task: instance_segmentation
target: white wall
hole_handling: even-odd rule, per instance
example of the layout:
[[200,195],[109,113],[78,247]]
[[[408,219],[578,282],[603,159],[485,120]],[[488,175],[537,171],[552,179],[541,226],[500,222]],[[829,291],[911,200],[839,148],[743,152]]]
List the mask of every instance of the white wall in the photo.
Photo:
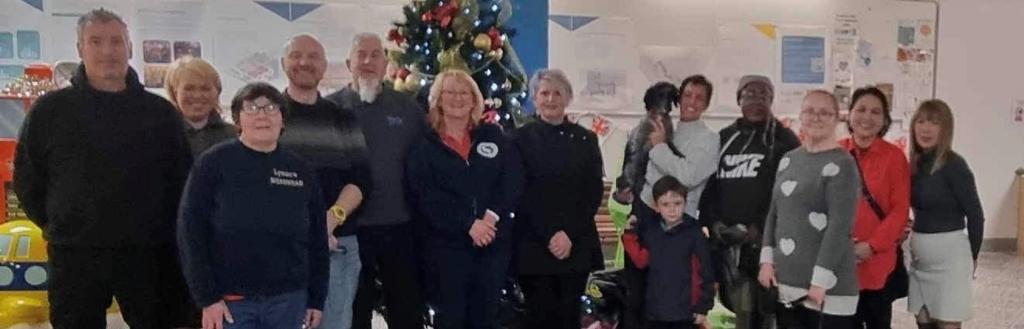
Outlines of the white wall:
[[1021,40],[1019,27],[1014,27],[1024,16],[1024,0],[941,0],[938,30],[937,83],[936,95],[949,103],[954,113],[956,125],[953,148],[966,158],[974,172],[987,219],[986,226],[986,238],[1014,238],[1017,231],[1017,199],[1014,180],[1014,170],[1024,165],[1024,124],[1012,122],[1011,105],[1014,99],[1024,99],[1024,44]]
[[[1014,170],[1024,165],[1024,124],[1013,123],[1011,107],[1015,99],[1024,100],[1024,44],[1020,36],[1019,22],[1024,16],[1024,0],[939,0],[936,96],[948,102],[954,110],[956,125],[954,148],[966,158],[974,172],[987,220],[985,227],[986,238],[1017,238],[1017,198],[1014,180]],[[727,16],[728,20],[757,20],[759,15],[779,16],[774,19],[782,22],[828,25],[831,18],[820,13],[853,3],[862,4],[853,0],[839,0],[828,2],[790,0],[785,2],[721,0],[717,1],[695,0],[644,0],[645,6],[638,6],[633,2],[598,0],[583,2],[572,0],[551,0],[552,14],[566,13],[600,16],[641,16],[650,18],[635,21],[635,44],[684,44],[703,45],[713,42],[707,34],[673,32],[701,29],[712,20]],[[625,137],[625,131],[616,131],[603,142],[609,177],[616,177],[621,163],[621,150]],[[716,129],[730,122],[729,104],[720,104],[710,112],[709,125]],[[632,127],[638,116],[608,114],[624,129]],[[754,9],[781,4],[792,9],[775,12]],[[716,84],[716,93],[734,93],[734,87]],[[630,101],[637,105],[642,95],[641,90],[631,92]],[[553,55],[552,66],[572,64]],[[647,30],[664,31],[659,33],[640,33]],[[589,111],[575,105],[573,111]],[[861,25],[863,29],[881,28]],[[892,52],[887,49],[878,51],[883,54]],[[817,20],[807,17],[817,15]]]

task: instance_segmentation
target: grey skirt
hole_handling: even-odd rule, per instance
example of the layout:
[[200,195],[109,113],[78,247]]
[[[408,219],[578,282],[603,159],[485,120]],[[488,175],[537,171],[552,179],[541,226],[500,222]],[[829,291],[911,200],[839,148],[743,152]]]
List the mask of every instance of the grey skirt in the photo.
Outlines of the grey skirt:
[[910,240],[910,254],[908,304],[908,311],[917,314],[925,308],[930,318],[941,321],[960,322],[968,320],[973,313],[972,291],[974,264],[968,238],[965,232],[958,230],[944,233],[913,233]]

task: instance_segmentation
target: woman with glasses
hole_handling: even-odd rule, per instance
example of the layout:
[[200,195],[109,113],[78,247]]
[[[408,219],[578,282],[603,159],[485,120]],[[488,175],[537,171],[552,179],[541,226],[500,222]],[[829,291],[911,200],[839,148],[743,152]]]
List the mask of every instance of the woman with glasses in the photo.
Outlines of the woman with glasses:
[[178,226],[178,243],[181,249],[183,268],[195,301],[203,309],[202,328],[279,328],[318,327],[326,296],[329,265],[325,214],[318,182],[312,169],[296,155],[277,146],[283,122],[281,110],[286,99],[272,86],[265,83],[252,83],[242,88],[231,102],[232,117],[240,126],[239,140],[219,144],[202,155],[194,165],[183,195]]
[[859,289],[851,237],[854,215],[859,195],[860,179],[854,159],[841,147],[836,138],[839,108],[835,97],[827,91],[813,90],[806,95],[801,106],[800,118],[801,126],[807,137],[803,146],[787,153],[780,161],[764,232],[759,281],[764,287],[777,287],[780,303],[778,318],[780,328],[818,328],[820,324],[832,329],[854,328],[852,320],[857,308]]
[[521,176],[519,161],[510,142],[496,125],[480,123],[484,101],[477,85],[467,73],[460,71],[447,71],[438,75],[430,91],[428,119],[431,129],[413,148],[407,158],[406,173],[413,203],[423,216],[425,232],[428,298],[435,311],[434,329],[497,328],[499,292],[506,277],[510,255],[512,228],[515,217],[512,209],[520,190]]

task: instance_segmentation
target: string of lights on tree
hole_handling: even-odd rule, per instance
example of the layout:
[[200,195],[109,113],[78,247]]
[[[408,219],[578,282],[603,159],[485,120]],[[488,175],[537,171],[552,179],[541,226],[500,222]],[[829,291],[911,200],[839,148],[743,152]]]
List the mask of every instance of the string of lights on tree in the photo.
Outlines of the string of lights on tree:
[[485,120],[510,128],[524,123],[530,118],[524,113],[522,105],[526,98],[527,78],[522,65],[509,41],[516,31],[504,25],[513,12],[509,0],[417,0],[403,7],[404,21],[394,23],[394,28],[388,32],[388,40],[394,42],[402,50],[390,52],[389,57],[398,67],[393,76],[395,90],[411,93],[426,92],[438,73],[448,70],[461,70],[471,74],[478,85],[485,101]]

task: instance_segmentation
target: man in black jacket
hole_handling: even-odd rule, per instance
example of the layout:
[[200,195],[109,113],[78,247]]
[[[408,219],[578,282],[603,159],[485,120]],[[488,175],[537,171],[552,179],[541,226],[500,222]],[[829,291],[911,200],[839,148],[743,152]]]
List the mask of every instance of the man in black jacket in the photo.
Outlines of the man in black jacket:
[[726,267],[730,270],[719,270],[720,295],[724,304],[737,314],[736,329],[762,328],[763,312],[758,312],[759,307],[774,307],[774,301],[757,303],[765,297],[756,281],[758,269],[761,235],[769,204],[777,166],[784,154],[800,145],[797,136],[774,117],[771,110],[774,94],[772,82],[766,76],[748,75],[741,78],[736,99],[744,116],[720,131],[721,145],[718,171],[712,176],[702,196],[700,208],[700,220],[703,225],[711,227],[712,237],[720,269]]
[[189,170],[191,156],[181,117],[171,104],[159,96],[145,91],[136,74],[128,65],[131,49],[127,26],[121,18],[106,9],[96,9],[82,16],[78,23],[78,51],[82,60],[71,86],[45,95],[34,104],[21,129],[16,155],[15,190],[29,217],[42,228],[49,243],[49,294],[51,321],[54,328],[105,328],[105,311],[116,297],[127,323],[133,328],[164,328],[177,325],[174,312],[168,312],[168,298],[160,287],[181,278],[174,244],[175,220],[180,195]]

